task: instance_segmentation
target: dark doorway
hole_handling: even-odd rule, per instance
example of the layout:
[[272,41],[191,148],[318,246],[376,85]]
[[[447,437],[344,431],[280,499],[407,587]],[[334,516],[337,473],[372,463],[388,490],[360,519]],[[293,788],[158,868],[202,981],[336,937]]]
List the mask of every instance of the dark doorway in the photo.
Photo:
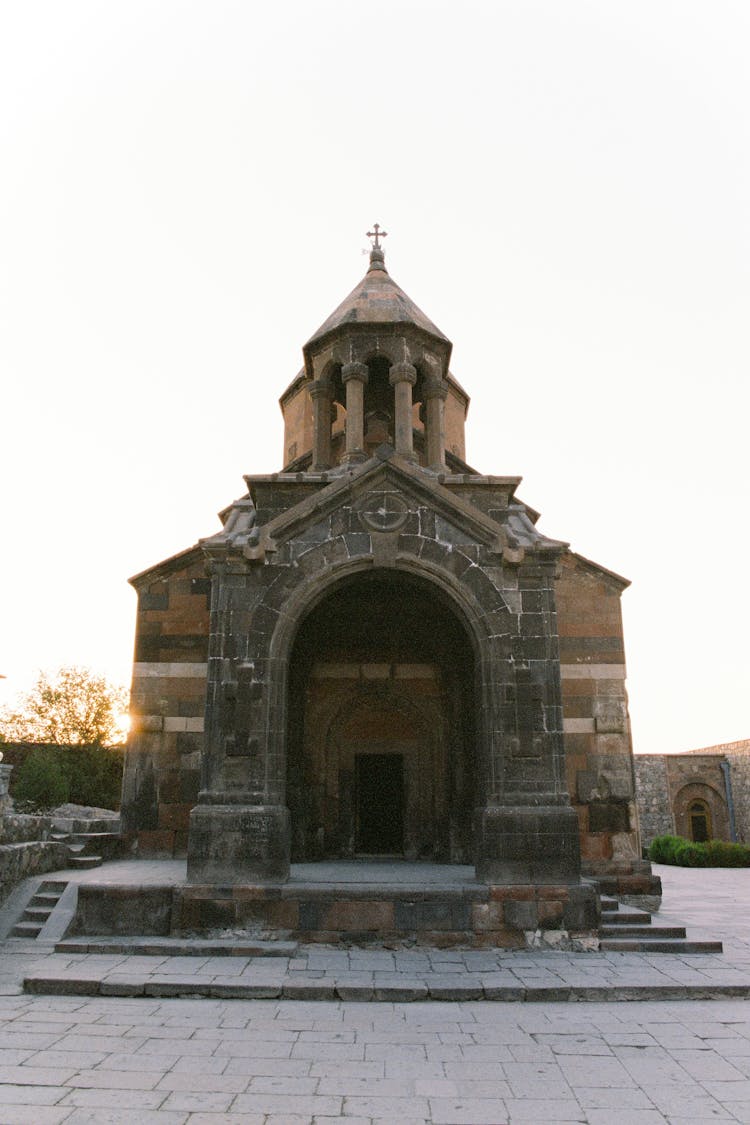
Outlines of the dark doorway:
[[689,808],[691,837],[694,842],[705,842],[709,840],[710,836],[710,816],[708,807],[706,803],[700,800],[692,801]]
[[402,754],[357,754],[355,761],[356,849],[359,854],[379,855],[403,854],[404,829],[403,822],[404,797],[403,758]]

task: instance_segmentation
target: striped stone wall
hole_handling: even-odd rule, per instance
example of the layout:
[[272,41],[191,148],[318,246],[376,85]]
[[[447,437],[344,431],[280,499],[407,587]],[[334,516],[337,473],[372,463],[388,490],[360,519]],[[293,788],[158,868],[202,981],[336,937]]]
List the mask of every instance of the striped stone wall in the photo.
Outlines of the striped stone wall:
[[590,874],[610,874],[631,866],[640,856],[630,731],[625,682],[626,672],[620,598],[627,582],[572,553],[562,557],[556,593],[560,651],[566,774],[570,796],[579,819],[583,869]]
[[169,856],[186,854],[189,813],[199,792],[206,689],[210,586],[199,550],[184,553],[148,574],[146,580],[132,579],[139,596],[131,697],[131,725],[123,787],[122,820],[124,833],[130,836],[140,855]]

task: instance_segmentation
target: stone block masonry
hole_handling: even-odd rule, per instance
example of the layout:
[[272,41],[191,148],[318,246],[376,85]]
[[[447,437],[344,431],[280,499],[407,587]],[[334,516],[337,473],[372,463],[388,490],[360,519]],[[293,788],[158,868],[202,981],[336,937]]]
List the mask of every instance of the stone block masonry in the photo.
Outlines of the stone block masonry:
[[460,888],[330,884],[282,884],[262,887],[179,885],[120,886],[82,882],[79,888],[77,912],[69,934],[81,936],[173,936],[240,934],[276,939],[285,938],[312,943],[408,943],[440,948],[455,946],[521,948],[544,933],[555,948],[574,948],[595,940],[600,920],[599,902],[593,887],[586,885],[540,885],[492,887],[469,883]]
[[206,689],[210,586],[199,550],[183,553],[154,574],[133,579],[139,598],[131,699],[132,724],[123,782],[122,827],[124,836],[146,857],[185,855],[190,810],[197,801],[200,780]]

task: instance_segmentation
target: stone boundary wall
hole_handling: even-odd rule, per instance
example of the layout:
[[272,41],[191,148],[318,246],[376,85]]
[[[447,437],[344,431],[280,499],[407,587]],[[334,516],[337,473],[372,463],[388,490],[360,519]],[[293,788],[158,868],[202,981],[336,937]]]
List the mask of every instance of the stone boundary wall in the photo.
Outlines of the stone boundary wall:
[[66,868],[69,864],[69,850],[64,842],[44,840],[0,845],[0,901],[4,898],[17,883],[30,876]]
[[741,755],[745,754],[750,755],[750,739],[744,739],[731,742],[718,744],[708,747],[689,750],[684,752],[687,755],[719,754],[724,755],[736,754]]
[[735,823],[738,842],[750,843],[750,741],[743,746],[731,743],[739,749],[724,751],[730,766],[730,774],[735,813]]
[[48,839],[52,825],[52,820],[51,816],[11,813],[3,814],[0,818],[0,845],[43,841]]
[[655,837],[674,833],[675,829],[670,797],[667,760],[665,755],[651,754],[634,754],[634,763],[642,848],[647,848]]
[[737,841],[745,843],[750,842],[750,739],[680,754],[635,754],[634,759],[639,814],[643,847],[647,847],[656,836],[667,834],[686,834],[684,811],[680,798],[680,792],[706,799],[712,808],[714,838],[730,840],[729,819],[723,775],[720,771],[720,760],[729,763]]

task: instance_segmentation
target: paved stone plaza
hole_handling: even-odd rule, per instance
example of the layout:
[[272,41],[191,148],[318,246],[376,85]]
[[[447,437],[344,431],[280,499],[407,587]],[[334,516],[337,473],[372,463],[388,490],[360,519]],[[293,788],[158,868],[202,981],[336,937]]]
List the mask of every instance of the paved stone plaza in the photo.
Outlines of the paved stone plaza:
[[[103,969],[134,979],[161,976],[204,978],[271,970],[259,966],[286,959],[192,958],[93,956],[62,958],[38,942],[9,940],[3,946],[0,1006],[0,1123],[148,1123],[316,1125],[341,1119],[352,1125],[395,1123],[603,1122],[607,1125],[731,1121],[750,1122],[750,1004],[744,999],[564,1003],[537,998],[537,1002],[353,1001],[23,995],[22,978],[32,972],[98,974]],[[661,868],[667,906],[656,918],[661,922],[685,921],[692,936],[721,936],[726,950],[722,955],[687,956],[630,954],[492,953],[304,950],[284,966],[284,974],[320,982],[344,970],[326,959],[346,957],[365,980],[430,980],[508,973],[534,987],[572,972],[607,989],[607,973],[622,975],[654,997],[682,985],[687,996],[696,982],[750,984],[750,871],[695,871]]]

